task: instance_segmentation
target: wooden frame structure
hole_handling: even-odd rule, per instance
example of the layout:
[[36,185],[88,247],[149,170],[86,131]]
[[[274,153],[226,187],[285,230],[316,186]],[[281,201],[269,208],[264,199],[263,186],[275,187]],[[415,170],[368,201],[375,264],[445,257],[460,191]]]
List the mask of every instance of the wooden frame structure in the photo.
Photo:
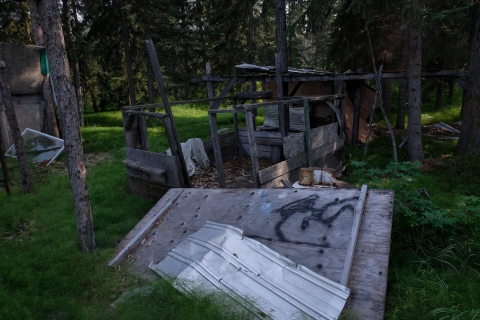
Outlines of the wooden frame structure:
[[[308,166],[313,166],[313,161],[311,132],[309,118],[309,104],[313,102],[325,101],[330,108],[335,112],[340,128],[340,132],[343,132],[344,118],[343,112],[344,112],[343,104],[344,95],[335,95],[315,97],[284,97],[285,100],[264,102],[255,104],[233,105],[233,109],[211,109],[209,112],[209,120],[217,170],[219,184],[222,189],[226,187],[223,165],[223,160],[221,156],[221,147],[218,140],[216,115],[220,113],[229,113],[234,114],[234,120],[237,113],[245,113],[249,151],[245,152],[250,155],[252,163],[252,171],[254,183],[257,188],[261,187],[262,183],[261,174],[259,177],[259,165],[257,145],[257,137],[262,137],[272,144],[283,146],[283,140],[285,137],[279,141],[278,137],[274,137],[270,134],[259,134],[255,131],[253,111],[260,107],[281,105],[288,110],[289,107],[298,106],[303,107],[305,123],[305,133],[304,131],[306,160]],[[236,145],[240,148],[243,149],[239,143],[239,135],[238,122],[234,121],[234,133]],[[270,181],[270,180],[263,180],[263,183]]]

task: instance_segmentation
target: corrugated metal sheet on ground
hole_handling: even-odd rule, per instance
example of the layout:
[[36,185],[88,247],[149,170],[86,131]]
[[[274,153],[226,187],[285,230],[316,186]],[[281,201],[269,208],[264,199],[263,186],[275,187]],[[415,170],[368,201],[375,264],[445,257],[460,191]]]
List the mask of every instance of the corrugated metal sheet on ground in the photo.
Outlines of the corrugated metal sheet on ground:
[[302,265],[297,264],[258,242],[243,236],[243,230],[228,225],[208,222],[198,231],[191,235],[170,252],[166,258],[159,263],[150,265],[150,268],[165,278],[172,279],[175,287],[183,292],[198,288],[207,292],[220,290],[248,304],[252,303],[263,312],[275,319],[291,319],[309,317],[316,319],[336,319],[340,314],[350,293],[349,289],[341,285],[315,273]]

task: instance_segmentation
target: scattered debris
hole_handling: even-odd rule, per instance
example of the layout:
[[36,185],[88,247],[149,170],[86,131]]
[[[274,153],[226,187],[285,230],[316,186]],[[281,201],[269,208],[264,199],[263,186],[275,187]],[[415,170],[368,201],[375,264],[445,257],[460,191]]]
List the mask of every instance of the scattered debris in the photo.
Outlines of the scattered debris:
[[457,134],[460,134],[460,131],[449,125],[442,122],[439,123],[434,125],[434,126],[443,130],[445,130],[453,132]]

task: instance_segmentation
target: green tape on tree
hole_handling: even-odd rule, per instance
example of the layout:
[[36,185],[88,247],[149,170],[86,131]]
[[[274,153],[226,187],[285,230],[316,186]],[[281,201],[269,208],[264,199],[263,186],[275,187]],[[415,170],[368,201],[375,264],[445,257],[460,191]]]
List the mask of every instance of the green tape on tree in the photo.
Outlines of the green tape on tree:
[[46,52],[46,49],[41,49],[40,52],[40,62],[41,74],[45,76],[50,74],[48,59]]

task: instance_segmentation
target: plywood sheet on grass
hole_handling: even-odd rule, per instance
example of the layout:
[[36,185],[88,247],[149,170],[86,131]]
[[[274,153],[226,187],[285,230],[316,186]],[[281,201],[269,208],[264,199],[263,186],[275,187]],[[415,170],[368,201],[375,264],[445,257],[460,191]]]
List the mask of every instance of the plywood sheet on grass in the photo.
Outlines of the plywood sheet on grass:
[[[338,282],[342,273],[354,218],[353,209],[361,191],[354,189],[324,189],[320,190],[298,189],[172,189],[163,197],[174,200],[168,204],[154,207],[154,213],[150,213],[145,217],[152,225],[151,230],[145,227],[146,221],[140,222],[143,230],[150,230],[134,250],[128,253],[137,260],[129,266],[138,272],[147,276],[153,276],[149,266],[151,262],[158,263],[176,246],[188,236],[201,228],[207,220],[214,222],[232,225],[243,230],[245,236],[255,239],[265,245],[290,259],[307,267],[321,275]],[[372,190],[368,194],[348,286],[351,291],[351,296],[345,306],[360,319],[383,319],[386,291],[393,204],[393,192]]]

